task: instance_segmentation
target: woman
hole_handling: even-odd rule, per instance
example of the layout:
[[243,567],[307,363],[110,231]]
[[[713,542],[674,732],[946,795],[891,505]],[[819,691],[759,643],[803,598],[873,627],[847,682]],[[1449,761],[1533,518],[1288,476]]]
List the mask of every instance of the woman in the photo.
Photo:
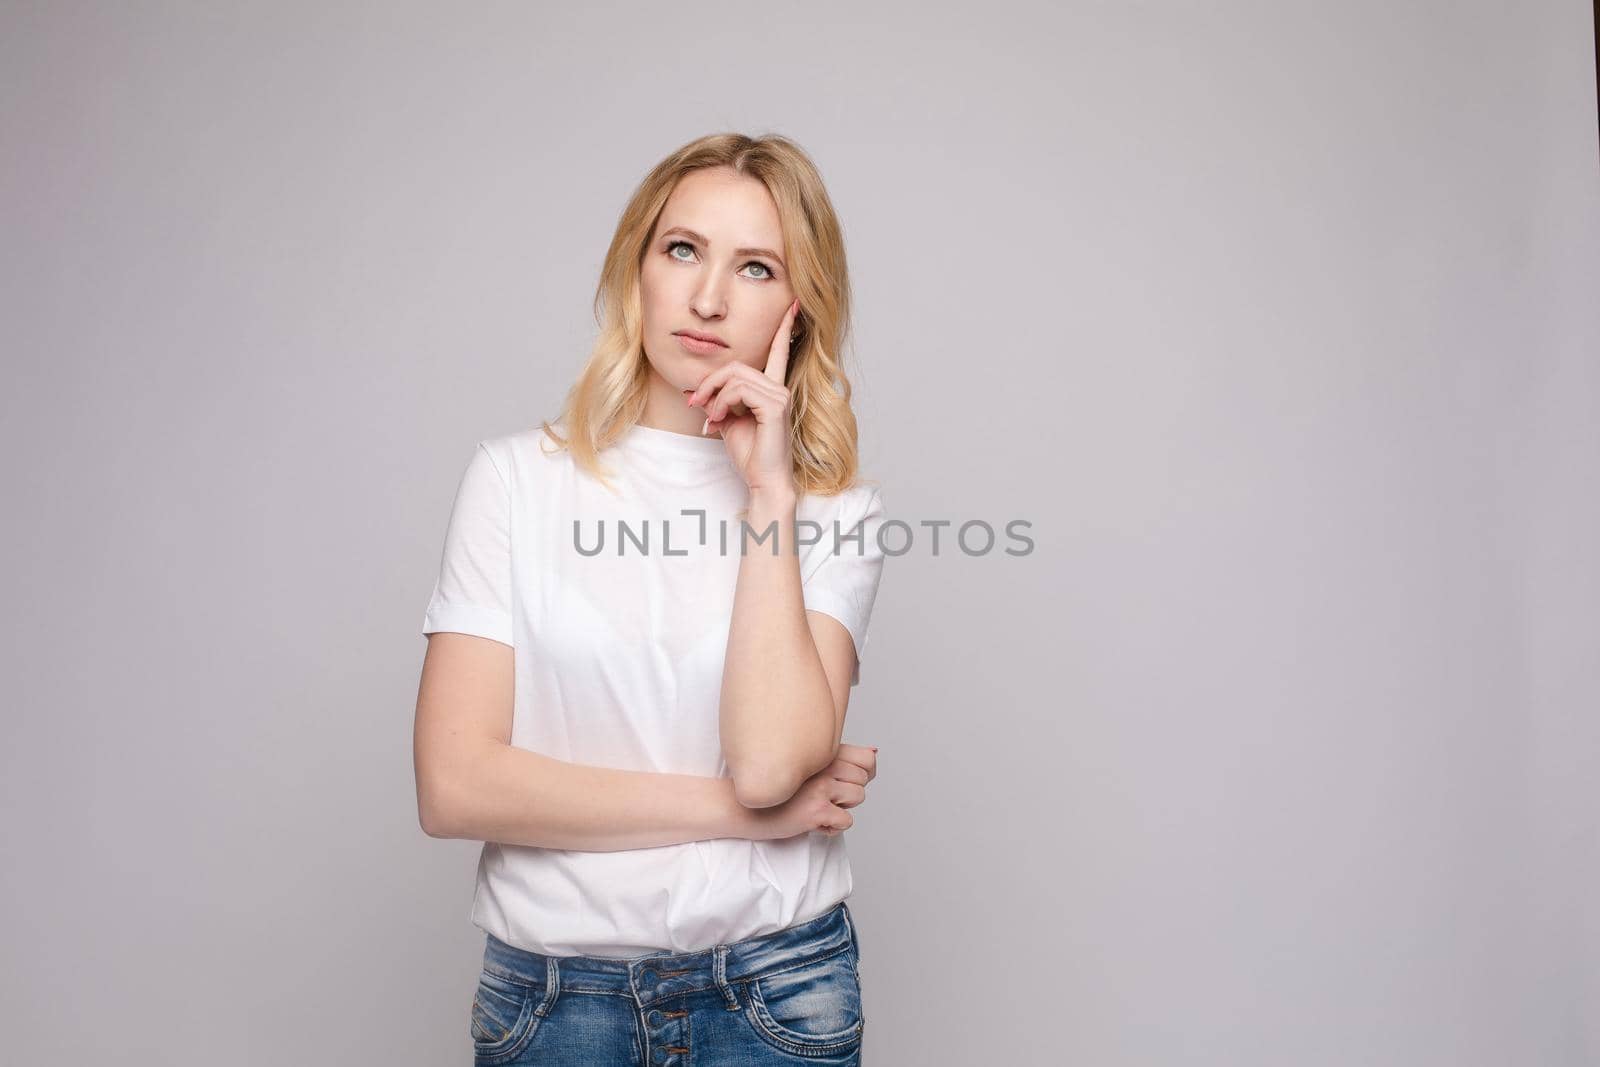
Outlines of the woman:
[[841,230],[815,166],[789,139],[718,134],[684,145],[649,173],[626,206],[606,257],[595,305],[602,332],[556,423],[479,442],[460,482],[423,631],[430,635],[418,702],[415,750],[420,819],[429,835],[483,840],[472,917],[487,941],[470,1022],[476,1063],[694,1065],[860,1061],[863,1027],[857,934],[845,901],[853,886],[842,835],[876,770],[876,750],[840,741],[882,567],[880,491],[857,480],[856,428],[838,352],[848,323],[849,291]]

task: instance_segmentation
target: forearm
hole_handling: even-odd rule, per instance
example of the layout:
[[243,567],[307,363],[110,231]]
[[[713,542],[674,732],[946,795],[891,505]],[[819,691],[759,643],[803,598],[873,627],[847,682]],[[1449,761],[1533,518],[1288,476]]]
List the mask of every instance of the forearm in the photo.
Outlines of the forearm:
[[[796,501],[792,492],[751,496],[748,521],[752,533],[740,561],[726,653],[719,713],[720,741],[741,802],[758,808],[781,802],[834,757],[836,723],[833,696],[806,617],[796,544]],[[768,528],[776,523],[777,552]]]
[[439,783],[433,823],[426,830],[432,836],[585,851],[617,851],[728,837],[754,837],[759,815],[737,802],[733,779],[604,768],[569,762],[493,740],[473,742],[446,780]]

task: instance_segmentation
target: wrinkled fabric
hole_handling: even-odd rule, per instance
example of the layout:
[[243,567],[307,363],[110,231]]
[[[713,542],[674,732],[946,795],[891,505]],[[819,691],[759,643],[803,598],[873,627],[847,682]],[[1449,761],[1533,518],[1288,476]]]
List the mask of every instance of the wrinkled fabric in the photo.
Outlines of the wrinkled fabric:
[[[460,480],[446,533],[439,575],[425,612],[423,632],[461,632],[499,641],[514,648],[515,692],[511,745],[583,765],[728,778],[718,735],[721,680],[739,563],[740,510],[748,507],[748,491],[720,440],[637,426],[603,456],[618,495],[591,478],[537,428],[479,442]],[[853,890],[844,834],[812,832],[776,842],[723,838],[636,850],[593,852],[486,843],[480,855],[471,920],[488,934],[520,949],[553,955],[623,958],[654,951],[689,952],[772,933],[824,914]],[[860,663],[884,557],[876,537],[885,515],[878,487],[859,483],[832,498],[802,494],[796,512],[804,606],[838,619],[852,635]],[[745,551],[773,551],[752,540]]]
[[504,1067],[515,1064],[584,1067],[600,1064],[645,1067],[731,1067],[802,1062],[858,1067],[863,1055],[864,1013],[860,982],[860,949],[848,907],[843,901],[820,916],[776,933],[687,954],[654,954],[624,959],[548,956],[514,948],[488,935],[478,986],[470,1009],[470,1037],[476,1067]]

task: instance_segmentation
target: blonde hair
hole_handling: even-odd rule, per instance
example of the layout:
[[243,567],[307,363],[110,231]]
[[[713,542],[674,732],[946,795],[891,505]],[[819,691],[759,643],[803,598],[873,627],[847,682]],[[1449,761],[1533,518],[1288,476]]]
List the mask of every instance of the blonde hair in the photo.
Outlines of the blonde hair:
[[858,467],[857,424],[850,405],[851,387],[839,357],[849,326],[851,301],[842,229],[818,171],[801,147],[780,134],[755,137],[721,132],[690,141],[657,164],[636,188],[620,217],[603,264],[594,302],[599,336],[558,417],[570,436],[565,438],[546,420],[541,428],[561,448],[569,448],[577,465],[610,487],[598,455],[621,437],[643,417],[650,367],[643,348],[640,277],[651,234],[672,191],[685,174],[705,168],[726,167],[762,182],[775,202],[781,224],[790,282],[800,302],[785,380],[790,392],[791,437],[795,484],[799,492],[832,495],[853,485]]

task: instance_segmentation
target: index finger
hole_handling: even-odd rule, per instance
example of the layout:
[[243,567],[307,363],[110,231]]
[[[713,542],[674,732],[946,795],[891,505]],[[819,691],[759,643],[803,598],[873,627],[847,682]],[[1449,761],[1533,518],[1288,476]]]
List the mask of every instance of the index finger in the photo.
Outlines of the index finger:
[[765,370],[765,375],[780,385],[785,385],[790,344],[789,333],[798,311],[799,302],[797,297],[791,304],[782,321],[773,340]]

